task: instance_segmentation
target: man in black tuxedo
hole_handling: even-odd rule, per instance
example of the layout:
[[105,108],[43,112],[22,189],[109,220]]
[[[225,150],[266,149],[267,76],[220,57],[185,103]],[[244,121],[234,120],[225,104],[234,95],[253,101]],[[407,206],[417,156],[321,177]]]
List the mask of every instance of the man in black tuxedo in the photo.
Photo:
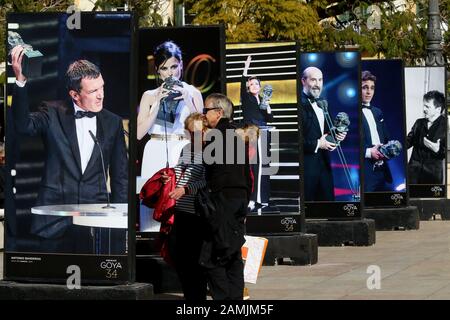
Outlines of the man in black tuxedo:
[[[336,149],[336,144],[330,142],[325,138],[330,134],[330,129],[326,124],[324,111],[321,107],[320,96],[323,86],[323,75],[321,70],[315,67],[308,67],[303,71],[302,78],[302,85],[303,89],[301,97],[301,103],[303,114],[302,124],[303,128],[304,166],[304,179],[305,201],[334,201],[334,184],[329,153]],[[338,141],[344,141],[347,132],[335,134]]]
[[[46,159],[43,177],[41,181],[36,205],[84,204],[95,203],[106,203],[108,191],[105,184],[99,147],[90,135],[90,131],[95,135],[103,152],[105,167],[110,179],[111,201],[117,203],[126,203],[128,191],[128,164],[122,119],[118,116],[103,108],[104,90],[104,82],[98,67],[86,60],[75,61],[69,66],[66,75],[68,92],[71,101],[56,101],[43,103],[38,112],[29,111],[26,79],[22,72],[23,47],[17,46],[12,51],[12,65],[16,79],[13,97],[13,116],[17,133],[34,136],[39,135],[43,138],[46,149]],[[92,246],[86,239],[90,237],[89,228],[73,226],[71,218],[40,215],[32,215],[31,232],[42,240],[40,250],[49,252],[90,253]],[[120,243],[117,250],[112,249],[112,253],[124,253],[125,230],[119,230]]]
[[378,108],[370,105],[375,91],[376,77],[369,71],[362,71],[362,110],[364,115],[363,120],[363,134],[365,155],[364,164],[364,184],[364,192],[392,191],[392,177],[390,169],[388,165],[387,160],[379,150],[379,147],[389,141],[389,134],[384,119],[382,111]]
[[407,148],[413,148],[411,156],[408,165],[408,176],[410,184],[444,184],[444,162],[446,150],[446,141],[447,131],[446,119],[443,114],[445,106],[445,98],[444,94],[438,91],[429,91],[423,96],[424,112],[424,118],[417,119],[407,136],[406,141]]

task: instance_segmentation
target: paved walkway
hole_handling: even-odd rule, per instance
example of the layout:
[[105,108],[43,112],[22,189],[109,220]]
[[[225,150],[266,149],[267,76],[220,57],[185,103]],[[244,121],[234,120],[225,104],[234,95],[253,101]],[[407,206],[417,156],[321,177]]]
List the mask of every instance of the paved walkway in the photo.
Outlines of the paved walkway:
[[[319,263],[311,266],[287,266],[263,267],[256,285],[249,285],[251,299],[450,299],[450,221],[421,221],[420,229],[412,231],[377,231],[376,236],[376,245],[369,247],[319,247]],[[367,273],[367,268],[372,265],[379,266],[381,273],[381,288],[371,290],[367,289],[367,280],[371,275]]]
[[[421,221],[420,230],[408,231],[380,231],[376,233],[376,245],[369,247],[319,247],[319,263],[311,266],[300,266],[282,265],[262,268],[257,284],[249,284],[250,295],[252,300],[277,299],[450,299],[450,221]],[[380,267],[381,288],[371,290],[367,289],[367,280],[371,275],[367,273],[367,268],[372,265]],[[167,294],[156,296],[161,299],[180,299],[180,294]],[[3,273],[3,254],[0,254],[0,279]]]

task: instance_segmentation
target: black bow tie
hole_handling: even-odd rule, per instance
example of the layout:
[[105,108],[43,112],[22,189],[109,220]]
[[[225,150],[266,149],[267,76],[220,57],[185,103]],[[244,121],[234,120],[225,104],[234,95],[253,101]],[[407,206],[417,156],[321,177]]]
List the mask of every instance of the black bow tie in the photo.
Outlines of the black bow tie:
[[320,98],[316,98],[311,95],[307,95],[307,97],[310,101],[311,103],[316,102],[322,99],[319,97]]
[[78,110],[74,115],[75,119],[80,119],[84,117],[88,117],[91,118],[97,115],[96,114],[96,113],[89,111],[82,111]]
[[372,109],[372,106],[370,105],[362,105],[363,108]]

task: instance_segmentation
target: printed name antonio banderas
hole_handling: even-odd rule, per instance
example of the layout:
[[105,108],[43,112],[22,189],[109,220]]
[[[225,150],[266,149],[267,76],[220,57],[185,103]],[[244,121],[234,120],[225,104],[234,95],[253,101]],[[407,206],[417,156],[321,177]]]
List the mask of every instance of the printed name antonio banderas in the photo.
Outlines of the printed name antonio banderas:
[[202,315],[206,318],[210,313],[214,313],[224,315],[242,315],[246,316],[251,315],[269,315],[274,310],[274,306],[269,304],[270,305],[220,305],[220,308],[214,308],[207,306],[203,306],[193,307],[182,304],[184,305],[177,307],[176,314],[179,315]]

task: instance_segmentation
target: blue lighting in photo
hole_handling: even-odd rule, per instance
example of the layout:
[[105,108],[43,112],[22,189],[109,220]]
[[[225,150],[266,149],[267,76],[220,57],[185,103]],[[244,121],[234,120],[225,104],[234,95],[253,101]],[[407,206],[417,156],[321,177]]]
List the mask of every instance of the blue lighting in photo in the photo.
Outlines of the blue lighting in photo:
[[356,96],[356,90],[353,88],[347,88],[346,93],[347,97],[352,98]]
[[406,188],[406,184],[404,183],[402,183],[396,187],[395,190],[398,191],[404,191]]
[[312,54],[308,54],[308,58],[307,58],[310,63],[312,63],[317,62],[318,58],[318,55],[315,53],[310,53]]
[[344,58],[347,60],[351,60],[355,58],[356,57],[356,53],[354,52],[345,52],[344,54]]
[[358,101],[358,94],[357,85],[355,81],[347,80],[343,80],[339,85],[337,89],[338,98],[341,105],[341,107],[349,107],[354,104],[359,102]]
[[356,67],[359,61],[358,57],[359,57],[358,53],[356,52],[352,52],[346,51],[348,52],[340,52],[336,54],[336,58],[337,62],[341,67],[346,68],[352,68]]

